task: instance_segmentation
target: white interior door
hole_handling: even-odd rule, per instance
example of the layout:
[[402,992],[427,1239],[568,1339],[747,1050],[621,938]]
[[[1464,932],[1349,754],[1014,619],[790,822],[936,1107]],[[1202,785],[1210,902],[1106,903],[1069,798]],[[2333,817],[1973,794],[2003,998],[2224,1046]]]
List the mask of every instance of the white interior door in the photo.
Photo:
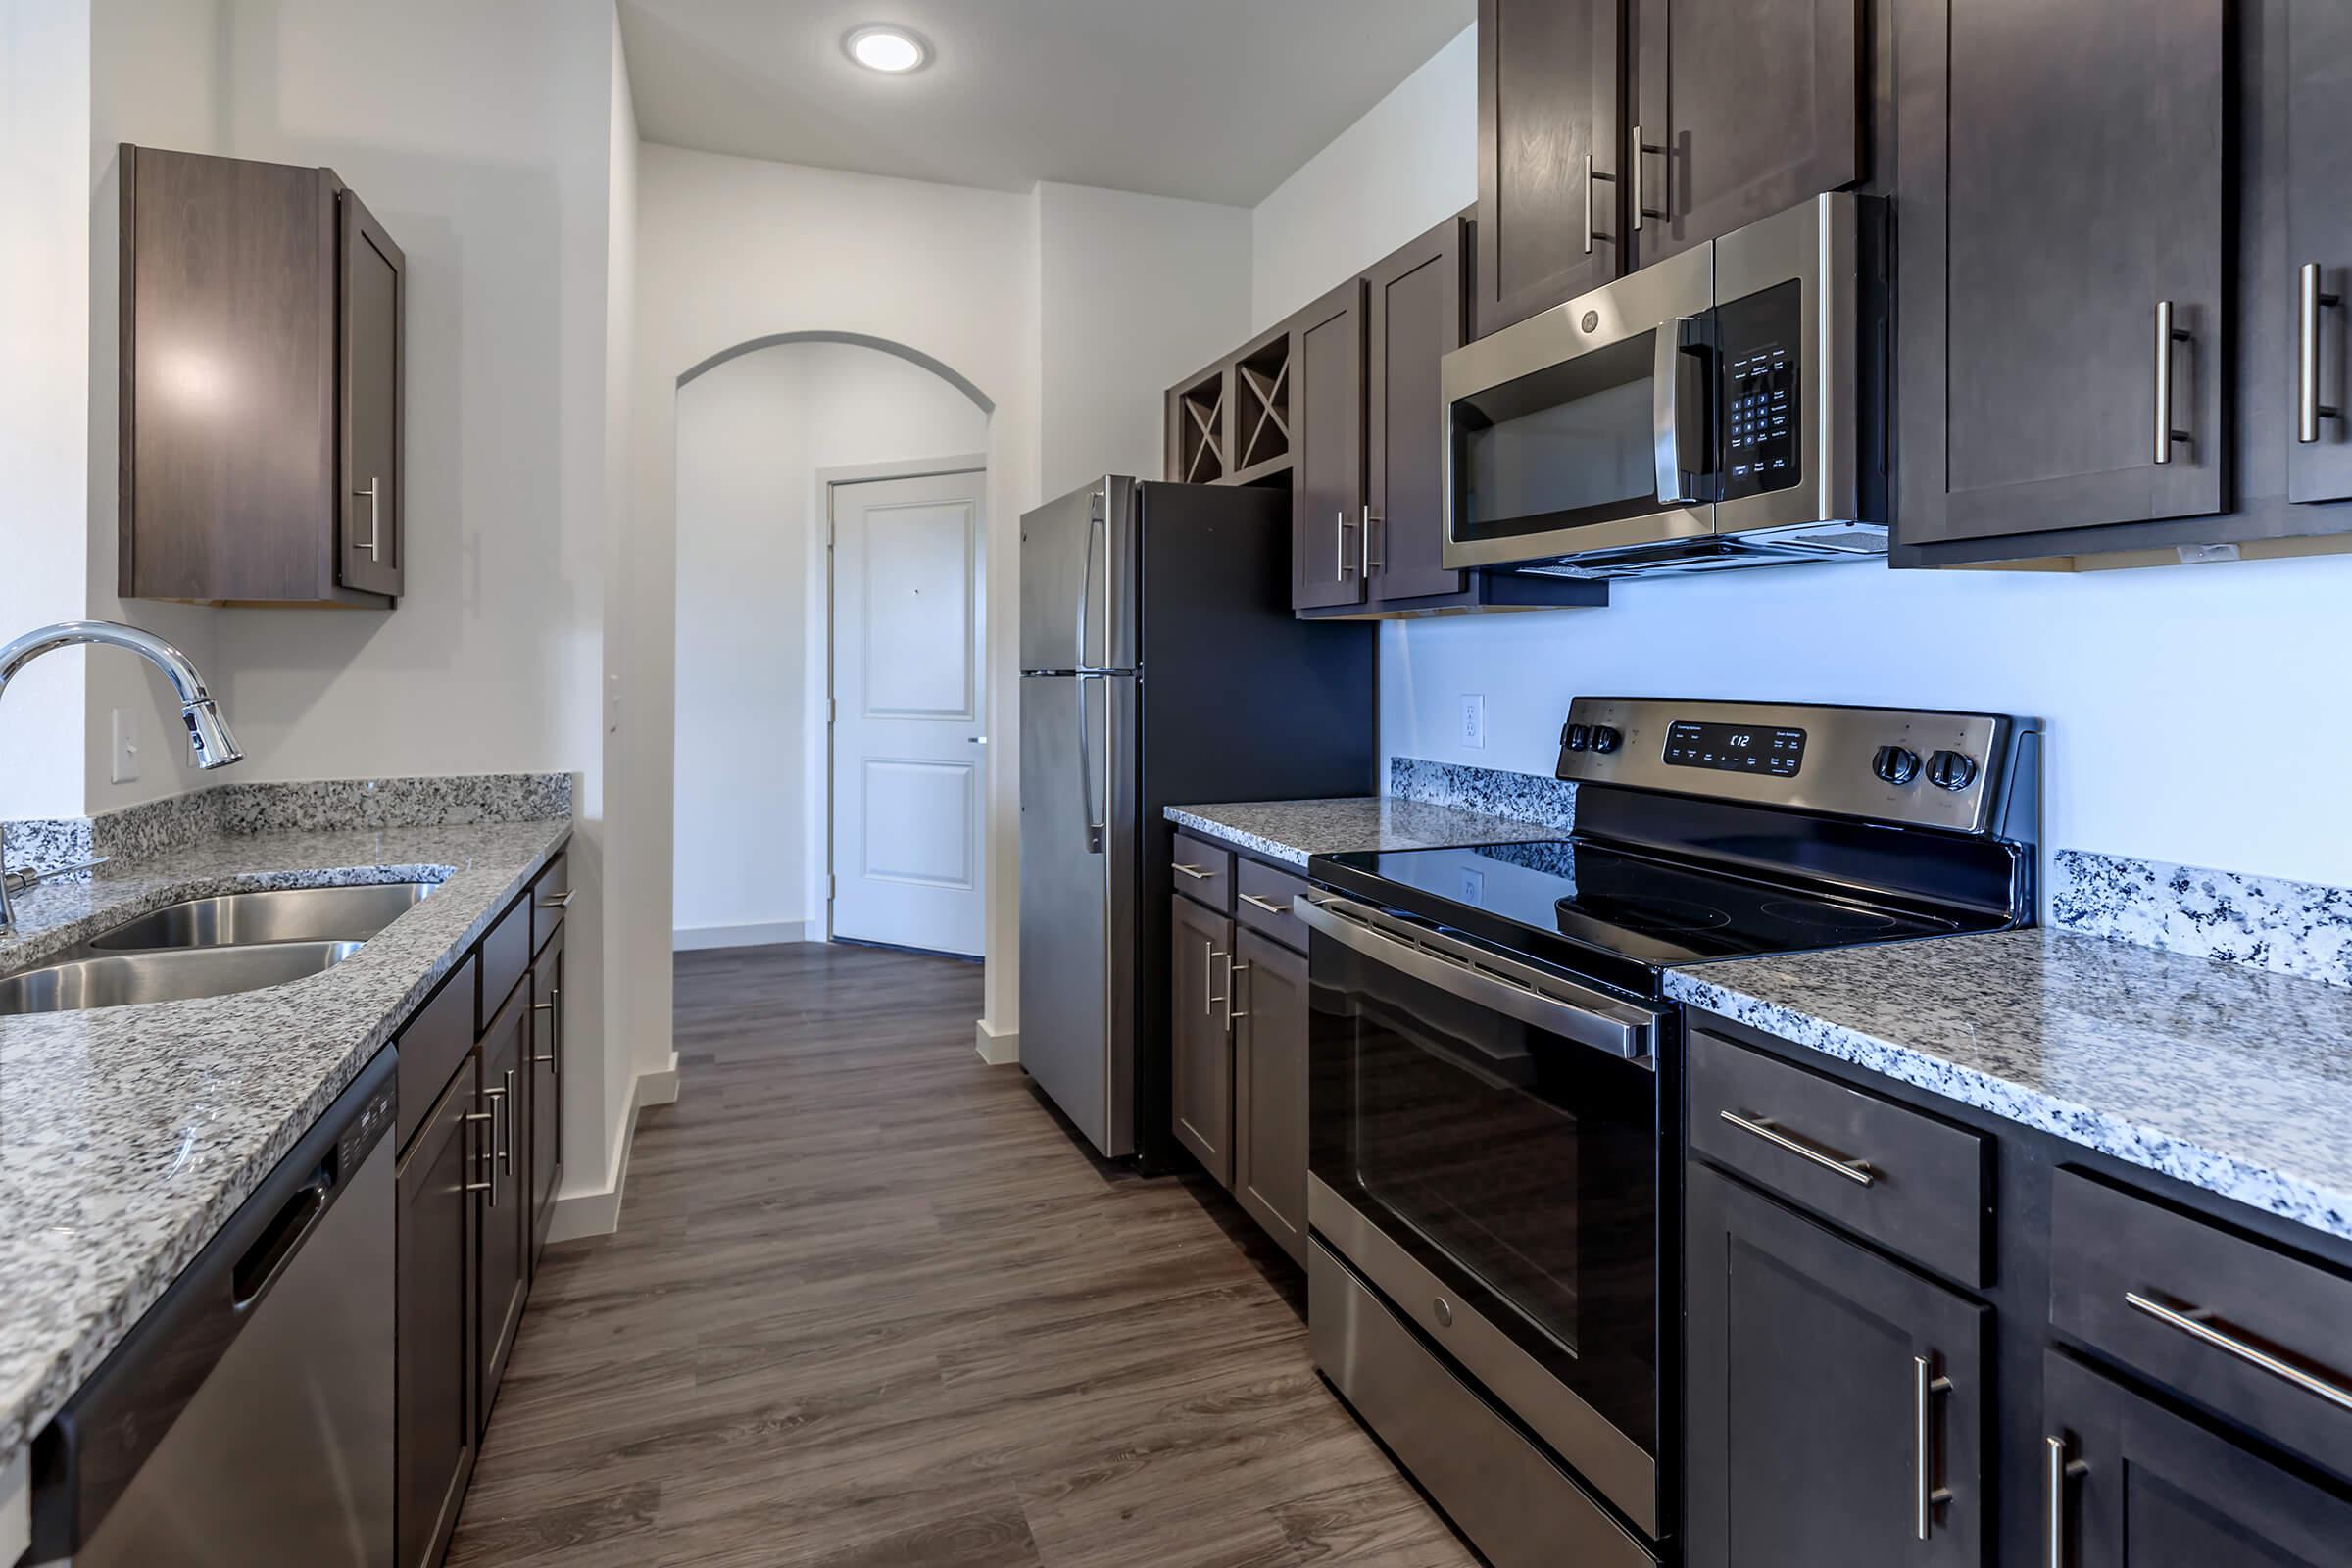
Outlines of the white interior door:
[[977,956],[985,951],[983,887],[986,754],[984,637],[985,473],[973,471],[831,485],[832,573],[831,929],[839,937]]

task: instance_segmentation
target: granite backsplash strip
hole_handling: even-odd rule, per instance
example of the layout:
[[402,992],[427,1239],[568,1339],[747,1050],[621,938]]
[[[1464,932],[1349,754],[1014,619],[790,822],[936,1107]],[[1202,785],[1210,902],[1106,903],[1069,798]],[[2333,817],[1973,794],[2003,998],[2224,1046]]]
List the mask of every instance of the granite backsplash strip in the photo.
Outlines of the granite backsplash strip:
[[2051,858],[2050,924],[2064,930],[2241,964],[2343,986],[2352,986],[2352,890],[2073,850],[2060,850]]
[[1576,785],[1553,777],[1396,756],[1391,760],[1388,793],[1393,797],[1475,810],[1569,832],[1574,824]]

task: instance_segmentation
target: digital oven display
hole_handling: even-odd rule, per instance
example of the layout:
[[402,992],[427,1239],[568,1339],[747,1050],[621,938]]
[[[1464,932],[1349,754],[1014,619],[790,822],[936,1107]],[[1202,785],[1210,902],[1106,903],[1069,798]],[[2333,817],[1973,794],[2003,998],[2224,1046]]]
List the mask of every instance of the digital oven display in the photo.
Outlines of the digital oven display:
[[1801,767],[1806,739],[1805,730],[1678,720],[1668,727],[1664,760],[1668,765],[1793,778]]

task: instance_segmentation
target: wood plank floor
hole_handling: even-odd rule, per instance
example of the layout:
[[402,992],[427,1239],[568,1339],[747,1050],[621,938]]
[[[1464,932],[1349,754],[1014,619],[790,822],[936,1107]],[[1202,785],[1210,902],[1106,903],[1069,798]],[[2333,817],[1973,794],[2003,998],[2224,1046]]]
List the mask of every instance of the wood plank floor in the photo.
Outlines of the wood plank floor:
[[1475,1560],[1314,1374],[1305,1349],[1302,1280],[1213,1185],[1137,1178],[1094,1160],[1016,1069],[984,1067],[971,1049],[982,977],[977,966],[872,950],[806,945],[680,956],[676,965],[682,1099],[642,1118],[617,1235],[548,1249],[449,1556],[450,1565],[954,1565],[957,1568],[1260,1568],[1312,1562],[1361,1568],[1456,1568]]

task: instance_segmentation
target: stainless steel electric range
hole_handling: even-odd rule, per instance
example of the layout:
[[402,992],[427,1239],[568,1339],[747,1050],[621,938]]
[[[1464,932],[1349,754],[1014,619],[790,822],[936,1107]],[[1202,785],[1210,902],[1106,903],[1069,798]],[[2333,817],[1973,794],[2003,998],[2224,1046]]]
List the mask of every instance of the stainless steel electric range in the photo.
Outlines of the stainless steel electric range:
[[1672,966],[1825,948],[1993,931],[2031,922],[2034,906],[2040,735],[2034,721],[1993,714],[1650,699],[1578,699],[1563,729],[1557,775],[1579,783],[1574,833],[1558,841],[1314,857],[1297,914],[1310,926],[1310,1338],[1319,1368],[1493,1563],[1644,1566],[1670,1554],[1679,1520],[1681,1174],[1684,1111],[1679,1020],[1662,983]]

